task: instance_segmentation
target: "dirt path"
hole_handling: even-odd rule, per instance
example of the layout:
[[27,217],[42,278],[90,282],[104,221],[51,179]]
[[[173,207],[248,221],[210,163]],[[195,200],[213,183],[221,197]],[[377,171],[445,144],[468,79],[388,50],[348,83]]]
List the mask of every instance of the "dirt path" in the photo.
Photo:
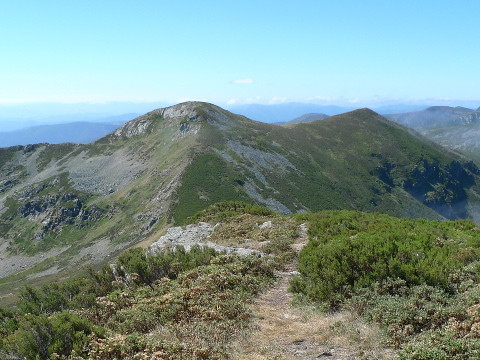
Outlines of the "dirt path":
[[[392,359],[393,352],[381,346],[382,336],[378,328],[365,322],[349,312],[345,311],[331,314],[322,313],[312,308],[306,307],[291,307],[293,295],[288,292],[289,281],[295,272],[296,264],[290,264],[285,271],[277,273],[279,277],[276,284],[256,299],[252,308],[254,318],[252,330],[246,332],[245,336],[239,339],[234,346],[234,354],[232,358],[244,360],[248,359],[255,360],[273,359],[278,360],[294,359],[298,360],[309,359],[335,359],[339,360],[374,359]],[[299,237],[295,248],[301,248],[305,242],[305,238]]]

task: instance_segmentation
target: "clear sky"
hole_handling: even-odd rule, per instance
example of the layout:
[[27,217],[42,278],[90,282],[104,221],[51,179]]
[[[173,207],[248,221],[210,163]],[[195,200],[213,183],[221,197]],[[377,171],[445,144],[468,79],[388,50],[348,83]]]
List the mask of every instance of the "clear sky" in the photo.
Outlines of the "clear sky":
[[132,0],[16,0],[0,2],[0,103],[37,102],[60,102],[159,101],[172,103],[187,100],[203,100],[221,104],[248,103],[275,103],[289,101],[350,104],[438,101],[443,99],[480,100],[480,61],[478,20],[480,13],[480,0],[400,0],[326,0],[186,1]]

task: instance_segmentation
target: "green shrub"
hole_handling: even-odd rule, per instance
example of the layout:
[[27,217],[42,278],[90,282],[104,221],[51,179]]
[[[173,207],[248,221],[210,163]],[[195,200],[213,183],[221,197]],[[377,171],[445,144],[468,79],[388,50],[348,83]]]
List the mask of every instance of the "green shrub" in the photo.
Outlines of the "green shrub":
[[96,297],[102,295],[111,290],[111,283],[113,276],[110,269],[108,271],[105,269],[99,272],[91,271],[92,276],[73,279],[59,283],[53,283],[37,288],[27,286],[21,291],[19,307],[24,313],[38,314],[50,314],[69,309],[76,309],[87,308],[94,305]]
[[66,312],[62,312],[49,317],[42,315],[25,315],[19,322],[18,329],[3,340],[4,341],[2,345],[4,353],[14,358],[19,356],[28,359],[37,359],[44,360],[49,359],[55,354],[61,357],[68,356],[73,352],[80,354],[84,351],[84,346],[88,342],[90,334],[103,335],[102,329],[95,326],[88,320],[72,313]]
[[438,330],[431,332],[427,332],[420,337],[402,347],[398,355],[398,360],[476,360],[480,358],[480,338],[459,338],[454,331],[444,330]]
[[153,282],[164,277],[172,279],[176,278],[179,273],[192,269],[199,266],[209,264],[214,257],[218,254],[213,248],[194,246],[188,252],[181,246],[177,246],[175,249],[162,251],[155,254],[148,254],[144,249],[136,248],[128,250],[119,257],[117,264],[117,271],[126,278],[128,274],[135,274],[134,280],[138,284],[151,286]]
[[463,220],[443,222],[394,218],[386,215],[370,214],[347,211],[322,213],[312,218],[309,232],[312,239],[300,254],[299,270],[301,274],[292,281],[292,291],[304,294],[314,300],[327,302],[332,306],[336,306],[353,294],[355,290],[368,286],[377,281],[384,281],[390,278],[398,278],[404,280],[409,285],[427,284],[448,290],[451,284],[450,273],[479,258],[480,235],[472,222]]
[[421,333],[425,331],[441,329],[451,318],[464,319],[466,315],[463,305],[454,298],[441,289],[426,285],[418,285],[418,286],[399,288],[395,291],[390,293],[382,293],[382,286],[367,289],[363,289],[350,299],[349,304],[355,311],[369,320],[380,324],[387,332],[393,344],[397,346],[408,341],[410,337]]

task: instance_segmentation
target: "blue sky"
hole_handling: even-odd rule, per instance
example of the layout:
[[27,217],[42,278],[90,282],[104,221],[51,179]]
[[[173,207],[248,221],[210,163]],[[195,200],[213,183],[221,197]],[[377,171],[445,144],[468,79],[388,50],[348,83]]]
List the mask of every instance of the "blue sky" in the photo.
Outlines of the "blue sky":
[[45,102],[103,102],[120,101],[173,103],[188,100],[203,100],[221,104],[300,102],[311,102],[346,105],[350,104],[375,105],[386,103],[430,102],[435,103],[465,100],[480,101],[479,45],[477,24],[480,11],[480,2],[467,0],[378,1],[316,0],[278,1],[261,0],[226,1],[94,0],[19,0],[0,2],[0,43],[2,54],[0,58],[0,103]]

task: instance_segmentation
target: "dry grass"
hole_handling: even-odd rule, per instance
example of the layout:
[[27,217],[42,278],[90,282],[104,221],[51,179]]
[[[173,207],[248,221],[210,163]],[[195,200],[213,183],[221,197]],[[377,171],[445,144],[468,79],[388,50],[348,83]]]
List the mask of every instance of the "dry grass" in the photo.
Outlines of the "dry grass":
[[[298,229],[297,224],[294,219],[283,217],[259,216],[257,215],[243,214],[228,220],[218,226],[212,235],[209,240],[217,244],[227,246],[239,246],[247,248],[259,250],[264,246],[273,241],[285,240],[291,242],[298,236]],[[267,226],[261,227],[266,222],[271,222],[271,227]]]
[[303,306],[299,307],[291,307],[292,296],[288,291],[288,284],[291,272],[282,272],[278,284],[257,298],[253,306],[254,318],[252,328],[235,342],[232,358],[243,360],[251,359],[256,360],[316,359],[320,358],[333,359],[389,359],[393,357],[393,352],[384,347],[382,334],[376,326],[368,324],[351,313],[346,311],[329,314],[322,313],[312,307]]

